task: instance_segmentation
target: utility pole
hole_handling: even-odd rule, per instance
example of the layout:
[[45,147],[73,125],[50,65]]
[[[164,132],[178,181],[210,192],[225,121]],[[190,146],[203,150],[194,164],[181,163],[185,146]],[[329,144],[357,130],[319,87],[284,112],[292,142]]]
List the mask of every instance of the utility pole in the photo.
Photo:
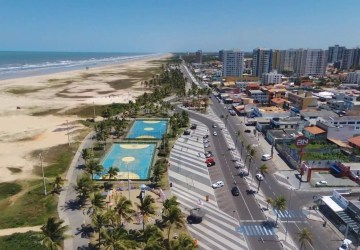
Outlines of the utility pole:
[[45,178],[43,164],[42,153],[39,154],[40,160],[40,167],[41,165],[43,179],[44,191],[45,197],[47,194],[47,192]]
[[93,117],[95,120],[95,105],[93,100]]

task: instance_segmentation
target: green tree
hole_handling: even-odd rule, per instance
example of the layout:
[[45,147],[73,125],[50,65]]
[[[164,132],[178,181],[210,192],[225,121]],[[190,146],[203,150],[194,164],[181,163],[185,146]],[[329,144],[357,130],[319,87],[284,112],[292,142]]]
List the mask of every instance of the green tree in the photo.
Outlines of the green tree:
[[113,228],[115,229],[110,228],[101,231],[103,242],[104,250],[125,250],[132,249],[136,248],[137,244],[134,240],[132,240],[130,236],[126,230],[120,227],[121,228]]
[[116,175],[117,176],[119,172],[119,168],[111,166],[108,171],[107,174],[108,174],[108,178],[110,179],[114,179],[114,176],[116,179]]
[[[285,197],[281,195],[279,196],[278,196],[273,200],[272,204],[273,208],[279,211],[283,211],[287,208],[286,201]],[[278,219],[278,214],[280,213],[276,213],[276,221],[275,225],[277,225]]]
[[300,244],[300,250],[304,247],[305,250],[306,248],[306,242],[307,242],[311,245],[313,245],[312,239],[312,235],[309,229],[307,228],[303,228],[298,234],[297,232],[299,242]]
[[83,159],[84,159],[85,164],[86,166],[87,161],[93,158],[93,153],[92,149],[88,148],[84,148],[83,150],[82,148],[82,152],[81,154]]
[[251,148],[248,154],[249,156],[249,162],[248,171],[250,174],[250,171],[252,160],[256,153],[256,150],[253,148]]
[[176,196],[172,196],[171,198],[165,200],[163,203],[162,215],[166,215],[165,216],[169,213],[170,208],[173,206],[177,206],[180,204],[177,200],[177,197]]
[[144,242],[145,243],[143,249],[146,250],[164,250],[165,248],[164,243],[164,239],[163,235],[161,231],[158,226],[152,225],[148,225],[143,232]]
[[77,193],[77,197],[80,204],[83,205],[86,200],[89,196],[89,195],[94,189],[93,182],[91,178],[86,174],[81,175],[83,176],[78,177],[76,186],[74,188]]
[[170,235],[173,224],[174,225],[178,228],[184,225],[185,223],[184,216],[181,210],[178,206],[173,205],[172,207],[171,205],[168,211],[163,217],[164,221],[168,226],[168,240],[170,243]]
[[121,196],[119,200],[116,201],[116,204],[114,209],[119,217],[120,224],[121,222],[122,224],[122,220],[127,221],[125,222],[130,222],[135,211],[132,208],[132,202],[125,197],[126,196]]
[[[265,176],[266,173],[268,173],[268,166],[266,164],[262,164],[259,168],[259,170],[263,177],[264,176]],[[260,187],[261,180],[259,178],[258,181],[258,187],[257,192],[259,191]]]
[[65,233],[69,228],[69,227],[63,225],[64,221],[63,220],[59,220],[54,217],[49,217],[46,223],[46,224],[41,227],[41,229],[43,236],[41,241],[44,246],[51,250],[56,250],[60,248],[62,248],[62,246],[64,239],[68,237]]
[[140,204],[137,204],[137,206],[140,211],[143,218],[143,232],[145,228],[145,221],[149,218],[156,214],[156,212],[155,199],[149,195],[146,195],[143,199]]
[[266,200],[267,204],[267,208],[266,208],[268,211],[268,207],[270,203],[271,205],[273,201],[272,198],[268,197]]
[[53,183],[52,184],[53,188],[52,192],[55,193],[59,194],[61,191],[62,187],[64,183],[64,181],[60,176],[56,176],[56,177]]
[[90,198],[91,208],[93,212],[101,211],[101,209],[103,209],[105,207],[106,201],[105,202],[106,197],[104,197],[101,193],[97,192],[90,194]]
[[98,234],[98,243],[100,249],[101,241],[101,231],[103,230],[104,226],[108,224],[109,221],[105,214],[99,211],[94,213],[91,216],[93,226],[96,232],[97,230]]
[[99,162],[94,160],[90,160],[85,166],[85,170],[90,174],[91,174],[92,181],[94,178],[94,174],[98,174],[102,173],[103,169],[104,170],[103,166],[99,164]]
[[196,246],[193,238],[192,238],[188,235],[184,233],[181,233],[178,239],[171,241],[171,249],[174,250],[185,250],[183,249],[189,250],[193,250],[197,249],[197,246]]

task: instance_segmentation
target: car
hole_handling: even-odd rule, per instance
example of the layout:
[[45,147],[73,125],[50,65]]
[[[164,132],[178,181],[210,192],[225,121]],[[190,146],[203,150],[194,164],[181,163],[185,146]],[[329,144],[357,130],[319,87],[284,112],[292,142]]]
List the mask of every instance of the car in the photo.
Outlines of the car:
[[207,162],[207,167],[210,167],[215,165],[217,163],[213,162],[209,162],[208,164]]
[[209,140],[208,139],[204,139],[203,142],[204,143],[209,143]]
[[190,130],[191,129],[196,129],[197,128],[197,124],[191,124]]
[[205,154],[205,157],[208,158],[213,157],[213,154]]
[[212,184],[212,186],[214,189],[219,188],[224,186],[224,182],[222,181],[217,181],[217,182]]
[[271,155],[269,154],[266,154],[262,155],[261,159],[262,161],[266,161],[271,159]]
[[239,196],[240,193],[238,187],[236,186],[234,186],[231,190],[232,195],[235,196]]
[[352,245],[352,241],[348,239],[344,239],[343,243],[342,244],[339,248],[339,250],[349,250],[350,248],[351,243]]
[[214,136],[217,136],[217,132],[215,130],[213,133]]
[[327,181],[323,180],[321,181],[316,182],[315,186],[327,186],[328,182],[327,184]]
[[258,181],[263,181],[264,180],[264,176],[262,174],[258,173],[255,175],[255,176]]
[[235,163],[235,168],[244,168],[245,166],[244,162],[240,161],[235,161],[234,165]]
[[249,176],[249,172],[245,170],[241,169],[243,170],[239,170],[239,176],[242,177]]
[[206,148],[210,147],[210,144],[208,143],[204,143],[204,148]]
[[190,135],[191,134],[191,130],[187,129],[188,130],[185,130],[183,134],[186,135]]
[[204,153],[213,155],[212,152],[213,151],[207,151]]
[[207,158],[205,161],[205,163],[210,163],[214,162],[214,158],[210,157],[211,158]]
[[204,139],[208,138],[210,136],[208,135],[204,135],[203,138]]
[[249,129],[244,130],[245,133],[251,133],[251,130]]
[[216,124],[212,124],[212,128],[217,128],[217,125]]

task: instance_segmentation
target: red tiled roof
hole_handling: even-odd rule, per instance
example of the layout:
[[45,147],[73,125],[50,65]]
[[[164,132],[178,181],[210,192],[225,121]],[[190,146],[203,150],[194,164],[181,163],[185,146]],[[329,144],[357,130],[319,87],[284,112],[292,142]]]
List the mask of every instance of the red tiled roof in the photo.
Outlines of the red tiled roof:
[[349,138],[348,141],[357,146],[358,147],[360,147],[360,136],[356,136],[356,137]]
[[312,126],[314,127],[305,127],[304,129],[312,134],[316,135],[317,134],[325,133],[326,131],[316,126]]

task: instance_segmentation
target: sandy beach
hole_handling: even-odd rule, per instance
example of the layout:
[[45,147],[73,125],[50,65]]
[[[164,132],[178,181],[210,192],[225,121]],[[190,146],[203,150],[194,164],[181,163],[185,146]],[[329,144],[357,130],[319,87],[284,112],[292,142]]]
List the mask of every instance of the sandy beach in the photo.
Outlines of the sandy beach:
[[0,149],[0,161],[0,182],[35,177],[32,173],[33,167],[39,164],[39,159],[30,155],[35,150],[44,150],[57,145],[67,143],[67,121],[71,124],[70,128],[71,140],[75,140],[76,135],[83,127],[75,121],[80,119],[76,116],[69,116],[64,114],[67,110],[88,105],[101,105],[115,103],[126,103],[130,100],[134,100],[145,91],[140,82],[150,78],[142,79],[145,69],[154,69],[160,66],[151,62],[171,55],[147,58],[104,67],[64,72],[46,75],[4,80],[0,80]]

